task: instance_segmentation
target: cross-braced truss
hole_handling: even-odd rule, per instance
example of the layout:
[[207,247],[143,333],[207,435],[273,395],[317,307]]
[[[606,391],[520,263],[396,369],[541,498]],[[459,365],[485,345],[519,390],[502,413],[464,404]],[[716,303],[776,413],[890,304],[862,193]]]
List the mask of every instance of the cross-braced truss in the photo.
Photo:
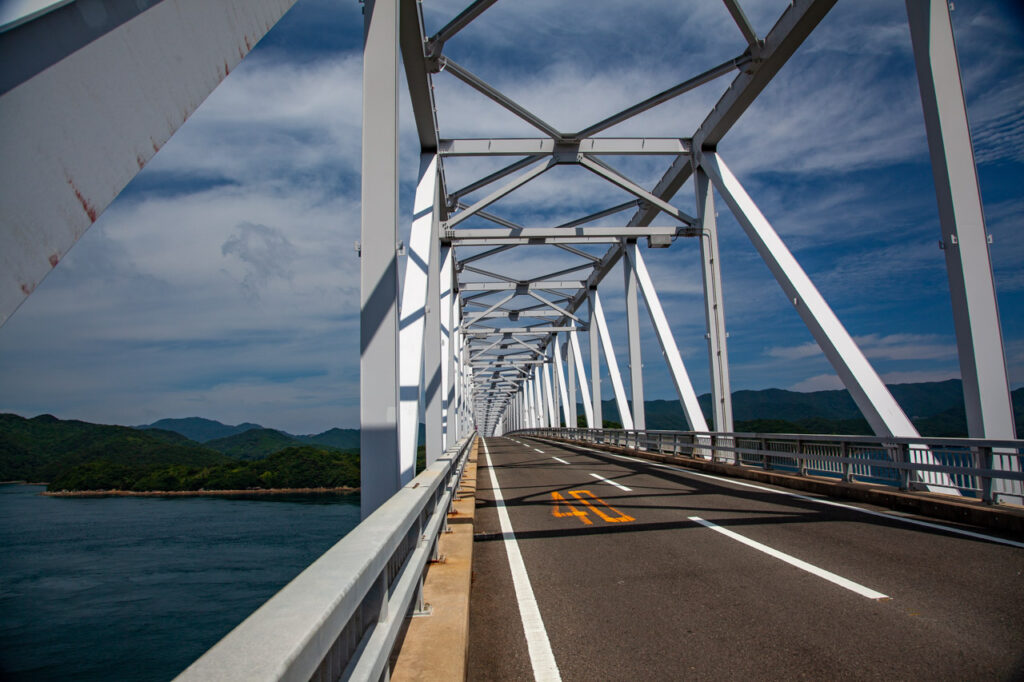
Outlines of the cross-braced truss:
[[[427,459],[432,462],[454,438],[476,427],[484,436],[521,428],[577,424],[577,395],[581,395],[587,427],[602,427],[602,363],[624,428],[645,429],[639,308],[642,296],[688,424],[693,431],[709,431],[646,263],[645,247],[668,248],[681,239],[697,240],[703,274],[714,427],[719,432],[733,431],[727,346],[713,188],[731,210],[878,435],[914,437],[919,434],[843,325],[717,151],[719,142],[831,8],[836,0],[798,0],[789,4],[767,35],[759,37],[736,0],[723,0],[737,27],[735,57],[575,132],[562,131],[446,53],[446,45],[496,1],[477,0],[432,36],[425,35],[419,4],[413,0],[368,1],[364,117],[377,130],[364,135],[364,258],[371,239],[379,245],[383,265],[368,278],[364,259],[364,303],[381,288],[380,274],[398,260],[388,254],[391,236],[378,228],[366,207],[383,202],[392,213],[393,168],[372,160],[394,144],[394,121],[380,122],[379,113],[391,109],[395,76],[387,41],[395,20],[421,148],[421,164],[400,309],[397,314],[399,364],[398,480],[412,477],[419,413],[425,413]],[[969,309],[996,312],[992,289],[956,304],[961,357],[964,366],[992,365],[974,377],[975,391],[1000,397],[999,405],[975,403],[972,436],[1014,436],[1000,337],[971,330]],[[442,136],[437,124],[434,80],[454,78],[539,131],[535,138],[458,138]],[[571,167],[599,179],[607,189],[590,205],[607,207],[552,224],[524,225],[507,217],[508,197],[538,183],[559,167]],[[947,6],[940,0],[907,0],[927,120],[954,121],[963,93],[936,91],[930,69],[949,70],[942,53],[953,49]],[[684,137],[613,137],[608,130],[652,108],[715,82],[727,82],[724,92],[699,126]],[[621,262],[624,275],[629,368],[621,373],[599,295],[607,274]],[[623,171],[634,158],[664,159],[664,172],[654,187],[646,187]],[[379,394],[379,361],[363,347],[364,407]],[[491,164],[460,187],[448,187],[445,173],[467,160]],[[986,249],[969,264],[950,263],[951,281],[991,272]],[[678,208],[675,193],[692,178],[696,210]],[[983,240],[985,233],[953,222],[945,231],[961,240]],[[973,164],[973,158],[953,159],[945,146],[932,144],[935,164]],[[362,428],[395,428],[375,410]],[[364,307],[364,323],[380,324],[380,310]],[[579,336],[589,335],[590,363],[581,356]],[[931,489],[950,490],[939,477],[926,483]],[[960,190],[960,202],[970,199],[971,187]]]

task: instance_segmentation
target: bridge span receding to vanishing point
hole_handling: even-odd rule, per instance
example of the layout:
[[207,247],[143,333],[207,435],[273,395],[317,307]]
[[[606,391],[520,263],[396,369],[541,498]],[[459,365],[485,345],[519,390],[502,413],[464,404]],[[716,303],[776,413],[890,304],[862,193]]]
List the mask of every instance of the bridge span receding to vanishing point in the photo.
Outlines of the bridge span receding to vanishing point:
[[[483,76],[450,47],[497,2],[476,0],[429,33],[418,0],[364,0],[363,13],[359,391],[362,523],[182,674],[182,679],[387,679],[413,616],[431,618],[423,575],[443,560],[440,543],[449,528],[471,456],[480,464],[469,631],[433,647],[456,657],[468,647],[468,675],[474,679],[818,677],[1008,677],[1024,675],[1024,622],[1020,586],[1023,442],[1018,439],[990,248],[950,11],[946,0],[906,0],[906,19],[930,159],[969,438],[923,437],[861,346],[771,221],[745,177],[761,150],[755,145],[731,168],[720,145],[831,11],[836,0],[782,1],[770,29],[760,33],[738,0],[707,2],[729,20],[720,61],[697,68],[669,87],[581,127],[561,128]],[[45,4],[0,24],[0,50],[8,70],[0,88],[0,220],[0,323],[7,320],[149,160],[293,5],[295,0],[72,0]],[[874,436],[756,434],[735,431],[718,220],[726,208],[866,421]],[[681,351],[656,260],[686,244],[699,273],[711,408],[705,415]],[[408,233],[401,233],[400,85],[406,84],[419,157]],[[660,380],[677,398],[688,428],[682,433],[647,430],[644,375]],[[449,131],[435,85],[445,78],[493,109],[466,129]],[[646,131],[644,114],[682,98],[707,103],[691,125],[667,135]],[[820,491],[800,494],[745,479],[756,468]],[[914,514],[837,499],[868,493],[914,507]],[[610,392],[621,424],[607,429],[602,398]],[[609,319],[620,310],[626,344],[617,346]],[[622,274],[622,298],[609,295],[611,273]],[[503,115],[530,132],[510,137]],[[588,199],[567,206],[567,187]],[[417,446],[425,448],[425,468],[416,472]],[[627,123],[632,135],[609,132]]]

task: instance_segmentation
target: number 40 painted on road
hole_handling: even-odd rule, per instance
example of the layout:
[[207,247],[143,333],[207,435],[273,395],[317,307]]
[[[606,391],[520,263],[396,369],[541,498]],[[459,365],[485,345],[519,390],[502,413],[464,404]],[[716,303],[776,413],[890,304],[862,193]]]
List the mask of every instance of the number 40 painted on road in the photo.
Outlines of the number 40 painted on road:
[[[590,490],[571,490],[567,493],[585,506],[587,510],[579,509],[567,500],[560,492],[552,491],[551,495],[555,503],[552,512],[553,516],[558,518],[571,517],[578,517],[586,526],[593,523],[588,515],[587,509],[606,522],[613,523],[633,522],[634,518],[612,507],[603,500],[597,497]],[[563,506],[569,510],[563,511]],[[605,509],[612,513],[606,513]]]

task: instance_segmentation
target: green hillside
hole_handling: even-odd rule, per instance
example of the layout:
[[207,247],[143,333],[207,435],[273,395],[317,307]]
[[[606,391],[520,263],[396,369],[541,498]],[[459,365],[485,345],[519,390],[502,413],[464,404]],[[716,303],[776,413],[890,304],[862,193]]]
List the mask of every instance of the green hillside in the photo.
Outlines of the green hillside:
[[120,490],[147,491],[243,490],[281,488],[316,488],[359,487],[359,458],[356,454],[306,446],[286,448],[258,461],[228,461],[208,466],[192,466],[180,464],[143,469],[133,469],[104,460],[96,460],[75,467],[63,473],[47,487],[51,491]]
[[251,429],[262,429],[261,425],[250,423],[244,423],[233,426],[224,424],[218,421],[197,417],[175,419],[162,419],[152,424],[136,427],[143,430],[157,429],[175,432],[195,442],[204,443],[211,440],[224,438],[245,432]]
[[294,437],[301,442],[335,448],[342,450],[359,450],[360,446],[360,433],[359,429],[349,429],[334,428],[319,434]]
[[110,465],[132,470],[144,470],[157,466],[175,465],[204,466],[218,464],[228,459],[224,455],[172,433],[140,431],[129,427],[100,425],[79,421],[63,421],[47,414],[30,419],[11,414],[0,414],[0,480],[52,481],[63,471],[100,460]]
[[254,460],[261,459],[284,448],[302,444],[297,438],[283,432],[271,429],[258,428],[249,430],[235,435],[209,441],[204,445],[233,458],[247,460]]

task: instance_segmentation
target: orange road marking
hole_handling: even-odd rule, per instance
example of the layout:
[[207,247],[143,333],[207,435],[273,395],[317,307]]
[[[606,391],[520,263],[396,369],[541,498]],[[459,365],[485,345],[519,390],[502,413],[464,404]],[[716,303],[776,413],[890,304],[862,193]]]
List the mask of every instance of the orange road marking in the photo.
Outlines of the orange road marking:
[[[552,511],[553,516],[560,518],[574,516],[579,518],[585,525],[591,525],[592,521],[588,517],[586,512],[578,509],[571,504],[557,491],[551,491],[552,498],[556,503]],[[561,510],[563,503],[570,511],[562,512]]]
[[[590,490],[572,490],[568,493],[585,505],[591,510],[605,521],[610,523],[625,522],[631,522],[636,519],[616,509],[603,500],[597,497]],[[585,494],[619,516],[613,517],[608,515],[601,510],[599,506],[594,505],[581,495]]]

